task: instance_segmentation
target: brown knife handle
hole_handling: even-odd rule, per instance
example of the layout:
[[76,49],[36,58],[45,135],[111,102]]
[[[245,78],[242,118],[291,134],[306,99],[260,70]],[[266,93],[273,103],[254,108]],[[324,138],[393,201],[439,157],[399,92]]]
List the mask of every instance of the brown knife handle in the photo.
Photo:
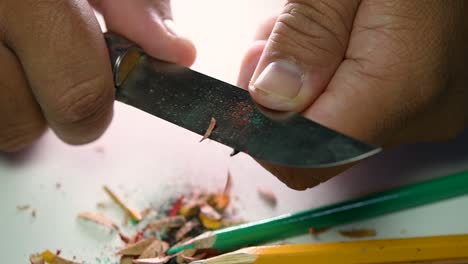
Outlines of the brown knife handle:
[[114,76],[114,83],[117,88],[124,82],[128,75],[138,63],[140,58],[142,54],[142,50],[134,43],[119,35],[111,32],[106,32],[104,35],[108,49]]

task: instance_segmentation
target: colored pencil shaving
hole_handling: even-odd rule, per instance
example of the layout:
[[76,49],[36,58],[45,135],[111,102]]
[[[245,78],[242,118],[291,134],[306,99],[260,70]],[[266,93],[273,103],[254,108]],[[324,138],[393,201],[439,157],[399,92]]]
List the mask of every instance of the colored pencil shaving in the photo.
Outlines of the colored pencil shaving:
[[210,136],[216,125],[216,119],[212,117],[210,121],[210,123],[204,135],[200,141],[201,142],[208,138]]
[[434,263],[443,264],[468,263],[468,235],[450,235],[444,236],[399,239],[375,240],[345,242],[319,243],[316,244],[269,246],[247,248],[223,255],[204,260],[192,262],[192,264],[269,264],[302,263],[327,264],[331,263],[344,264],[385,264],[390,263],[395,264]]
[[118,205],[130,216],[132,220],[136,221],[140,221],[143,219],[142,218],[141,214],[137,211],[133,209],[126,205],[126,204],[121,197],[120,197],[108,187],[107,186],[103,186],[104,191],[108,194],[111,199]]
[[116,224],[111,220],[105,216],[101,214],[97,213],[83,212],[78,215],[79,218],[93,222],[109,228],[112,230],[114,230],[118,231],[119,229],[118,225]]
[[193,239],[183,245],[169,249],[168,254],[175,254],[181,250],[197,248],[212,248],[224,252],[235,250],[248,245],[256,245],[285,238],[308,233],[312,226],[315,230],[322,230],[326,228],[379,216],[394,212],[440,201],[462,195],[468,194],[468,172],[463,172],[387,191],[319,208],[281,216],[214,231]]
[[35,264],[42,264],[46,263],[51,264],[80,264],[77,262],[73,261],[60,257],[59,254],[61,252],[54,253],[50,251],[47,250],[39,254],[34,254],[29,257],[30,263]]
[[[240,222],[227,213],[227,208],[231,201],[230,196],[232,181],[230,174],[228,174],[224,188],[214,192],[202,192],[191,190],[185,194],[173,199],[169,199],[158,208],[151,204],[150,208],[143,209],[140,214],[143,220],[132,226],[138,230],[134,235],[127,235],[122,232],[115,232],[125,245],[114,254],[120,258],[120,264],[129,264],[133,263],[148,264],[166,263],[171,264],[183,264],[204,258],[212,257],[221,254],[217,251],[208,249],[187,250],[171,255],[165,254],[170,246],[175,246],[216,227],[224,227],[228,224],[232,225]],[[79,214],[80,218],[100,224],[115,230],[119,230],[119,226],[102,214],[86,212]],[[45,261],[41,254],[32,254],[30,262],[34,264],[43,264],[52,258],[49,252]],[[61,258],[55,256],[53,264],[60,264]],[[113,193],[109,188],[105,188],[107,193]],[[107,259],[99,259],[108,264]]]

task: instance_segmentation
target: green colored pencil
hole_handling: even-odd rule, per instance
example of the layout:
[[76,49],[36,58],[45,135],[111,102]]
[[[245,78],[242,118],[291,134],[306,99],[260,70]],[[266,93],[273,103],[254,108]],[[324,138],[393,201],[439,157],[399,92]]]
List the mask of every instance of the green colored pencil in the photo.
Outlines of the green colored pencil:
[[224,252],[235,250],[242,247],[256,245],[271,241],[308,233],[311,228],[318,230],[366,219],[447,199],[462,195],[468,194],[468,171],[406,186],[383,192],[327,206],[272,218],[205,233],[180,246],[169,249],[168,254],[174,254],[184,249],[203,248],[212,248]]

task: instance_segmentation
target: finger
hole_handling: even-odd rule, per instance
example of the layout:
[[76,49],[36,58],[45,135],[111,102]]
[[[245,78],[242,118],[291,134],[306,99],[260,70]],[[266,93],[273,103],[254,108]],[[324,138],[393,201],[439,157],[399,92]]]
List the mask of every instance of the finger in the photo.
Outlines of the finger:
[[[444,8],[435,8],[433,12],[428,13],[429,8],[419,8],[416,2],[397,1],[389,9],[384,3],[363,1],[359,9],[355,22],[346,57],[334,76],[326,90],[304,114],[313,120],[351,136],[373,144],[384,145],[391,142],[397,132],[411,124],[413,119],[430,110],[434,103],[446,86],[444,68],[440,62],[445,60],[443,53],[438,51],[445,44],[445,30],[450,27],[440,27],[440,21],[444,21],[438,10]],[[428,33],[419,29],[431,28],[441,31]],[[437,24],[428,24],[426,17],[433,17]],[[386,18],[383,24],[382,17]],[[436,34],[436,38],[431,37]]]
[[173,21],[169,1],[145,1],[123,0],[101,0],[98,5],[106,21],[107,26],[109,30],[120,34],[136,42],[140,46],[149,54],[159,59],[184,65],[189,66],[194,62],[196,54],[195,48],[192,42],[178,33]]
[[255,34],[254,40],[267,40],[270,36],[273,30],[273,28],[278,18],[278,15],[273,15],[267,19],[261,24],[260,25]]
[[244,56],[243,60],[242,60],[239,74],[237,82],[237,86],[242,87],[240,88],[248,89],[249,83],[257,66],[266,44],[266,40],[259,40],[254,42],[248,50]]
[[307,107],[321,94],[344,57],[354,17],[359,1],[322,0],[318,1],[312,0],[288,1],[284,8],[283,13],[279,15],[267,45],[252,79],[249,89],[254,100],[265,107],[281,111],[302,111]]
[[269,37],[273,29],[274,24],[278,16],[274,15],[269,18],[262,23],[257,30],[254,39],[256,40],[249,48],[242,60],[239,74],[237,84],[240,88],[248,89],[248,85],[259,62],[262,53],[263,53],[266,43],[266,41]]
[[0,44],[0,65],[2,65],[2,69],[0,72],[0,151],[12,152],[20,150],[28,146],[41,136],[45,129],[45,122],[40,109],[31,92],[26,81],[21,65],[13,53],[8,49]]
[[[21,61],[29,83],[46,119],[57,135],[65,141],[72,144],[81,144],[89,142],[99,137],[103,132],[111,120],[114,91],[110,63],[104,39],[92,10],[87,2],[69,0],[65,1],[37,1],[33,0],[15,1],[11,0],[10,6],[13,11],[5,19],[7,45],[12,48]],[[24,23],[24,21],[34,21],[34,23]]]

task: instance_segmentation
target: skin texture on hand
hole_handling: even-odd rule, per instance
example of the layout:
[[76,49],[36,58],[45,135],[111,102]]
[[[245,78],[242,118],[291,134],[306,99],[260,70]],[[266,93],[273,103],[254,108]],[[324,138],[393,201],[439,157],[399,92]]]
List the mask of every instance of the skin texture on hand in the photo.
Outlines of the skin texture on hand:
[[[325,0],[296,0],[288,2],[274,23],[265,23],[259,31],[258,38],[244,58],[238,82],[239,86],[249,89],[254,99],[263,106],[276,110],[302,112],[304,116],[343,133],[367,142],[383,146],[396,146],[407,143],[448,139],[454,137],[465,128],[468,110],[468,72],[464,66],[468,58],[468,20],[466,15],[468,11],[468,2],[461,0],[450,1],[424,0],[369,0],[355,1]],[[292,188],[303,189],[319,184],[349,167],[316,170],[298,169],[277,166],[260,161],[261,164]]]
[[[10,152],[19,150],[33,143],[44,131],[48,125],[64,141],[71,144],[83,144],[93,141],[101,135],[111,121],[114,98],[114,87],[111,68],[105,41],[90,4],[86,1],[74,0],[17,0],[0,1],[0,91],[0,151]],[[171,17],[170,4],[168,0],[139,1],[129,0],[93,0],[91,4],[102,12],[110,30],[123,35],[141,45],[151,56],[189,66],[195,59],[195,49],[192,43],[186,39],[177,35]]]

